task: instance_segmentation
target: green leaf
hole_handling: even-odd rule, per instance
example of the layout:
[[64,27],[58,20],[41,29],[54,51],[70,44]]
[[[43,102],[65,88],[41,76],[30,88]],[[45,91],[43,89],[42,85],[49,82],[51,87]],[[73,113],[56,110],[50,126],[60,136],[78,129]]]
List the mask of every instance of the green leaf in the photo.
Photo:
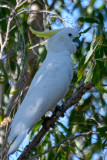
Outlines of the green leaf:
[[[91,44],[90,49],[86,56],[85,63],[86,63],[95,51],[98,46],[101,42],[101,37],[99,35],[96,39],[96,35],[95,30],[93,34],[93,39]],[[96,45],[95,43],[96,41]]]
[[10,94],[16,94],[20,91],[17,90],[13,90],[15,91],[10,92]]
[[81,34],[88,32],[92,27],[88,27],[88,28],[78,34],[81,36]]
[[84,82],[85,83],[86,83],[90,81],[91,81],[93,74],[93,66],[92,64],[88,72],[87,73],[86,78]]
[[82,78],[84,74],[84,70],[85,70],[90,60],[88,60],[87,63],[83,64],[79,71],[77,75],[78,80],[76,81],[80,81]]
[[87,63],[87,62],[93,53],[93,49],[91,47],[87,54],[85,59],[85,63]]
[[107,47],[107,46],[106,42],[105,45],[103,42],[102,46]]
[[97,85],[99,83],[100,79],[100,69],[97,63],[96,64],[93,71],[92,83],[96,84]]
[[99,61],[106,62],[107,60],[107,58],[97,58],[99,59],[95,59]]
[[103,93],[107,93],[107,90],[104,89],[102,85],[100,85],[100,83],[94,86],[96,87],[96,88]]
[[94,29],[92,41],[90,48],[90,49],[87,54],[85,59],[85,63],[87,63],[87,62],[93,53],[94,50],[93,47],[96,40],[96,34]]
[[[106,75],[106,69],[104,67],[104,63],[100,62],[96,62],[96,64],[93,71],[92,83],[94,83],[97,89],[103,93],[107,93],[107,91],[103,88],[104,87],[100,85],[102,84],[100,84],[104,74],[105,72]],[[102,59],[102,58],[101,57],[101,59]],[[101,64],[100,65],[100,63],[101,63]],[[103,72],[104,72],[104,73],[103,73]]]
[[103,141],[102,147],[104,150],[107,145],[107,138],[104,140]]
[[103,44],[102,42],[101,47],[105,55],[107,56],[107,40],[105,39],[103,39]]
[[80,60],[78,68],[80,69],[82,66],[84,64],[86,55],[84,56],[80,59]]
[[99,11],[97,18],[99,19],[100,25],[103,25],[104,19],[103,14],[100,12]]
[[85,63],[80,69],[77,75],[78,80],[76,81],[80,81],[82,79],[84,72],[85,68],[86,68],[88,63]]
[[40,57],[40,61],[43,62],[45,60],[47,52],[45,46],[40,46],[38,50]]
[[104,8],[105,6],[105,4],[104,4],[97,9],[100,10]]
[[87,18],[81,17],[77,19],[79,20],[77,21],[82,22],[94,23],[98,23],[99,25],[99,21],[97,19],[93,18],[85,17]]
[[106,130],[107,132],[107,126],[103,126],[105,127],[97,128],[97,129],[99,132],[101,137],[104,137],[102,136],[107,137]]
[[66,100],[67,100],[69,96],[70,96],[72,91],[72,87],[70,87],[68,92],[66,94],[64,98]]
[[42,124],[43,120],[41,119],[35,126],[32,130],[31,134],[30,135],[30,139],[34,136],[35,132],[39,130],[39,129]]
[[11,86],[10,85],[8,81],[5,83],[4,91],[5,95],[9,95]]
[[97,124],[96,120],[92,118],[88,118],[87,120],[87,124],[90,125],[97,125]]
[[[102,46],[100,47],[97,49],[96,49],[94,58],[95,60],[100,58],[104,58],[104,51]],[[98,61],[97,62],[98,64]],[[101,62],[100,61],[100,63],[101,63]]]

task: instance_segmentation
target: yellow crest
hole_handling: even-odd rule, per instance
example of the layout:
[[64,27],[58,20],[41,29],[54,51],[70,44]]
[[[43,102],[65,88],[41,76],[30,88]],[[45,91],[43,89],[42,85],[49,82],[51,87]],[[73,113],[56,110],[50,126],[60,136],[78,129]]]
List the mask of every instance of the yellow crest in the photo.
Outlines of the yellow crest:
[[48,38],[52,36],[58,32],[62,30],[60,29],[53,30],[41,32],[36,31],[30,26],[29,28],[32,33],[34,34],[38,37],[48,37]]

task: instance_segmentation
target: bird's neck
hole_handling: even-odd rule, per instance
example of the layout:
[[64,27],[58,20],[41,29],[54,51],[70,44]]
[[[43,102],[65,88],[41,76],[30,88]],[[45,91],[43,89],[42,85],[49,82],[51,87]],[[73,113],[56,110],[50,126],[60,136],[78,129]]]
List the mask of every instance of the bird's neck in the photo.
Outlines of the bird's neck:
[[64,56],[65,55],[66,56],[70,56],[70,51],[65,48],[61,47],[63,48],[58,48],[60,47],[56,48],[56,47],[52,49],[48,49],[47,55],[52,55],[59,56],[57,55],[61,56],[59,55]]

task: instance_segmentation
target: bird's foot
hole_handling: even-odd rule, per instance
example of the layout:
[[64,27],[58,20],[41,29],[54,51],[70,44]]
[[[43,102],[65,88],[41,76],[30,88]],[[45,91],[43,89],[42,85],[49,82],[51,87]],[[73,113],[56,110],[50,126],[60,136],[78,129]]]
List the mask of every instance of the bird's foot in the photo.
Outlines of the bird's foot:
[[[42,118],[43,120],[42,126],[46,129],[48,129],[47,125],[47,121],[48,121],[52,118],[50,117],[46,116],[48,117],[43,116]],[[52,124],[50,125],[52,129],[53,128],[55,127],[55,124]]]
[[65,111],[61,106],[57,105],[54,112],[53,111],[53,115],[56,115],[56,112],[59,111],[61,112],[61,117],[65,117],[64,116]]

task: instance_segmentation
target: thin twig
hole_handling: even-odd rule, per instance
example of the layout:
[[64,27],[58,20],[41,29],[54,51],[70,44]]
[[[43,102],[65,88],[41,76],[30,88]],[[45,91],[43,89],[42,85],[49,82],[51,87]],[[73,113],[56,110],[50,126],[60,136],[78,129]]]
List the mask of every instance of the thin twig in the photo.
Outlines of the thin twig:
[[6,17],[0,19],[0,21],[6,20],[6,19],[10,18],[10,16],[6,16]]
[[45,154],[49,152],[55,148],[56,148],[61,145],[65,143],[70,140],[73,141],[78,138],[88,136],[94,134],[99,134],[99,133],[94,131],[90,131],[88,132],[82,133],[78,135],[73,135],[75,136],[71,135],[67,138],[61,141],[57,144],[54,146],[50,148],[45,151],[44,152],[32,157],[31,159],[30,157],[30,160],[34,160],[36,158],[40,157]]
[[[15,19],[19,34],[19,41],[20,45],[19,45],[21,48],[21,52],[22,52],[20,56],[21,60],[21,66],[19,67],[23,68],[20,70],[22,71],[20,75],[20,78],[22,76],[23,77],[24,75],[24,82],[25,80],[24,84],[26,83],[25,72],[25,66],[24,62],[25,54],[25,42],[23,28],[21,20],[18,16],[17,17],[15,12],[14,20]],[[25,86],[26,85],[23,85],[22,89],[21,87],[21,91],[19,95],[18,101],[16,102],[19,102],[15,104],[13,103],[16,98],[18,95],[14,95],[12,96],[7,108],[5,112],[6,115],[9,116],[13,107],[14,106],[15,106],[20,102],[21,96],[23,92],[22,92]],[[19,80],[16,84],[16,86],[18,82],[19,84]],[[11,29],[10,30],[11,32]],[[14,87],[15,89],[15,86]]]
[[0,7],[3,8],[9,8],[7,9],[11,10],[11,7],[7,5],[1,5],[0,3]]
[[25,1],[21,1],[23,2],[19,4],[19,2],[16,6],[15,9],[19,8],[21,6],[29,0],[23,0]]
[[13,5],[11,3],[5,0],[0,0],[9,4],[7,5],[1,5],[0,3],[0,7],[7,8],[11,11],[8,21],[6,34],[4,42],[1,47],[1,52],[3,52],[5,47],[6,47],[7,43],[9,39],[9,35],[11,22],[14,16],[15,12],[15,11],[11,6]]
[[107,84],[101,84],[101,86],[106,87],[107,85]]
[[4,43],[3,44],[1,47],[1,52],[3,52],[4,48],[5,48],[9,39],[9,36],[10,26],[12,18],[9,18],[7,26],[7,29]]
[[19,15],[23,13],[33,14],[42,13],[46,13],[56,15],[58,19],[59,18],[64,24],[66,22],[62,19],[64,18],[60,18],[62,17],[60,16],[56,13],[52,11],[47,11],[49,10],[45,11],[47,10],[38,10],[38,11],[27,9],[29,8],[24,8],[23,10],[17,13],[17,15]]
[[41,42],[43,43],[39,43],[28,48],[31,49],[35,48],[41,45],[45,45],[46,42]]
[[57,1],[58,0],[54,0],[51,5],[49,9],[50,10],[52,10],[54,6]]

